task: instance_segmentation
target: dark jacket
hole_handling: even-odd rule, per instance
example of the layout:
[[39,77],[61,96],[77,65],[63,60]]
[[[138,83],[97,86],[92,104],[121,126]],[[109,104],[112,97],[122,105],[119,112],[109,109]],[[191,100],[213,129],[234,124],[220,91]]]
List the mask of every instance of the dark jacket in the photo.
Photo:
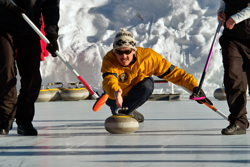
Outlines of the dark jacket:
[[[250,19],[246,19],[239,23],[234,25],[234,28],[231,30],[225,27],[224,25],[224,28],[223,35],[229,36],[235,39],[240,40],[246,40],[250,39]],[[225,13],[228,19],[233,15],[239,12],[243,9],[249,6],[250,6],[250,0],[224,0],[225,4],[226,4]]]
[[[41,16],[41,12],[43,15],[45,26],[45,33],[49,33],[56,34],[58,33],[59,9],[59,1],[61,0],[12,0],[18,5],[16,6],[20,7],[26,11],[26,13],[25,13],[34,24],[40,29],[42,21]],[[9,0],[0,0],[0,31],[4,31],[16,36],[23,37],[27,37],[36,35],[37,36],[33,29],[27,24],[25,20],[19,17],[14,13],[9,11],[7,7],[11,1]]]

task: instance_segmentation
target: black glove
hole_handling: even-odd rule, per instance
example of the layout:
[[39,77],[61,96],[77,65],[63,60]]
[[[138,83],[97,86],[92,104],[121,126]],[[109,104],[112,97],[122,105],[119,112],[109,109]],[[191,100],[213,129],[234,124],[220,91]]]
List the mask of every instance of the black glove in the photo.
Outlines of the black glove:
[[11,3],[7,6],[7,8],[8,10],[15,13],[18,17],[23,18],[22,15],[22,13],[26,13],[27,12],[23,9],[14,5]]
[[213,105],[213,104],[206,96],[203,90],[201,88],[199,92],[199,87],[194,87],[193,90],[193,94],[189,97],[206,97],[204,99],[200,100],[196,100],[199,104],[208,103],[206,104]]
[[47,44],[47,45],[46,49],[50,52],[53,57],[54,57],[58,56],[54,53],[58,50],[59,51],[57,40],[58,36],[57,34],[46,33],[46,36],[50,42],[50,44]]

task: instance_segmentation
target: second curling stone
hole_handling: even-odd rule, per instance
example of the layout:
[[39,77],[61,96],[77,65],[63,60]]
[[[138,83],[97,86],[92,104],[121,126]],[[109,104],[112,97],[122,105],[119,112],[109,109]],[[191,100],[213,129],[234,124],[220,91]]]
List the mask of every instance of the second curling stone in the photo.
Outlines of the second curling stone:
[[70,86],[75,85],[77,84],[74,83],[69,83],[68,87],[70,88],[62,90],[62,92],[60,94],[61,99],[67,101],[78,101],[82,99],[84,93],[83,89],[75,88],[70,87]]
[[83,91],[83,96],[81,100],[84,100],[88,98],[90,94],[89,92],[81,82],[77,82],[79,83],[75,83],[77,84],[77,88],[84,90]]
[[219,100],[226,100],[225,88],[223,87],[221,88],[219,88],[214,91],[214,97]]
[[[50,101],[55,101],[60,99],[60,94],[61,90],[66,89],[64,88],[63,87],[63,83],[61,82],[56,82],[54,83],[48,83],[46,87],[47,87],[47,90],[51,92],[51,97]],[[61,87],[59,87],[51,88],[52,85],[61,85]]]
[[51,98],[51,92],[46,89],[42,88],[44,87],[42,85],[37,99],[36,102],[48,102]]

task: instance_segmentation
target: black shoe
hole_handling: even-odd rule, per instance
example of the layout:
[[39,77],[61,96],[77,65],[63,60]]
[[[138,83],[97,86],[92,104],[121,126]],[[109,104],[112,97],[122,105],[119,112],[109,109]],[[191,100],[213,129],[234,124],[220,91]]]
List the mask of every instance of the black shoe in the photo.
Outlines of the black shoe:
[[18,125],[17,129],[17,133],[21,135],[34,136],[38,135],[38,133],[36,129],[34,128],[32,124],[30,125]]
[[234,125],[230,125],[226,128],[222,129],[221,133],[224,135],[235,135],[242,134],[246,134],[246,130],[242,129],[239,125],[232,124]]
[[12,123],[14,122],[10,120],[8,121],[0,121],[0,135],[6,135],[10,132],[8,131],[12,129]]
[[133,110],[131,114],[133,116],[134,116],[135,119],[140,123],[144,122],[144,117],[141,113],[136,110]]

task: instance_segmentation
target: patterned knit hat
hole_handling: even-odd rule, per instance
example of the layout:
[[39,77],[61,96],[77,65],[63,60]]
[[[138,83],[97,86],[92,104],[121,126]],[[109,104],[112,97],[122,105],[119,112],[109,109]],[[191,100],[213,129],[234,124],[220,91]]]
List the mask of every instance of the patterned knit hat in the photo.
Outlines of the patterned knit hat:
[[125,47],[130,48],[136,50],[137,50],[136,45],[136,43],[134,39],[133,40],[133,35],[128,31],[124,28],[121,28],[119,33],[117,33],[113,44],[113,52],[115,52],[115,49]]

